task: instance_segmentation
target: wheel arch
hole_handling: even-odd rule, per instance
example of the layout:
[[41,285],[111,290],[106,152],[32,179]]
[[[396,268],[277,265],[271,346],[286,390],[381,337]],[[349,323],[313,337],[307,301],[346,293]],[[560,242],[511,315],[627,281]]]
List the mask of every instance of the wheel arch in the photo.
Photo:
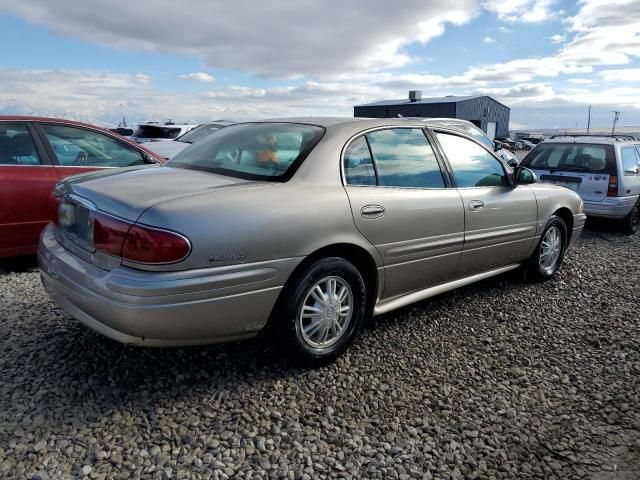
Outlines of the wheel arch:
[[553,215],[561,218],[565,222],[567,229],[567,246],[571,243],[572,239],[573,229],[573,224],[574,222],[573,215],[570,209],[566,207],[560,207],[554,211]]

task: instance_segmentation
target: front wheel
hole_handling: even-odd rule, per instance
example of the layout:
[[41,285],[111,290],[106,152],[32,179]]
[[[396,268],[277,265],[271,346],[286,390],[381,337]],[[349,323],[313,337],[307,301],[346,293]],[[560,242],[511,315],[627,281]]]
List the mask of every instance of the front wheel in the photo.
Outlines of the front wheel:
[[310,365],[320,365],[332,361],[344,352],[354,341],[367,314],[367,294],[365,284],[361,274],[355,266],[345,259],[337,257],[331,257],[318,260],[292,278],[282,295],[275,313],[275,333],[278,341],[285,352],[295,360]]
[[527,270],[529,278],[533,280],[542,281],[550,279],[558,271],[562,264],[567,244],[567,229],[566,224],[563,219],[557,216],[553,216],[548,222],[544,229],[539,243],[529,261]]
[[636,204],[633,208],[631,212],[624,218],[622,222],[622,226],[624,233],[629,235],[633,235],[637,233],[640,227],[640,204]]

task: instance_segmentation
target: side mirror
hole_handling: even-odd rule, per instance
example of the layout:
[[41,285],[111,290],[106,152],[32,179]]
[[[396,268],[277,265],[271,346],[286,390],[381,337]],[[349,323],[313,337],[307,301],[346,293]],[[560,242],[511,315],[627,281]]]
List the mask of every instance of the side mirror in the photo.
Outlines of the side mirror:
[[532,184],[537,182],[537,175],[531,170],[525,167],[521,166],[517,166],[514,170],[514,179],[516,185],[524,184],[524,185],[528,184]]
[[498,141],[494,140],[494,149],[496,152],[502,149],[502,143]]

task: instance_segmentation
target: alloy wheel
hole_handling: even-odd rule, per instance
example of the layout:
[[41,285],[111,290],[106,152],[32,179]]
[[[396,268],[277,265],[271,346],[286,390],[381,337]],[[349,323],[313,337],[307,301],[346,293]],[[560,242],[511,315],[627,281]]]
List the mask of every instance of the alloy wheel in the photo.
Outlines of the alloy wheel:
[[553,225],[546,231],[541,243],[539,259],[539,265],[541,270],[548,275],[552,275],[556,268],[562,253],[562,234],[558,226]]
[[354,300],[352,291],[348,283],[340,277],[334,276],[329,276],[318,281],[307,291],[298,314],[298,321],[301,335],[304,341],[313,348],[322,349],[329,347],[339,341],[346,332],[353,315]]

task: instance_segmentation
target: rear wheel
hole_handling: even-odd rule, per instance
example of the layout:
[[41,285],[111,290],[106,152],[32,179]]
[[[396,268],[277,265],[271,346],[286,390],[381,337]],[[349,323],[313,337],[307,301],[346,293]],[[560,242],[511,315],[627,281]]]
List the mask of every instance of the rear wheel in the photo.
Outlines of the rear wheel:
[[530,279],[540,281],[548,280],[558,271],[562,264],[567,244],[567,230],[566,223],[559,216],[553,216],[548,222],[544,229],[539,243],[529,261],[527,271]]
[[284,291],[275,314],[275,334],[284,351],[295,360],[310,365],[320,365],[332,361],[344,352],[354,341],[367,314],[367,292],[362,276],[355,266],[343,258],[331,257],[316,261],[294,277]]
[[637,233],[640,227],[640,204],[636,204],[633,208],[631,212],[622,220],[622,227],[625,234],[633,235]]

